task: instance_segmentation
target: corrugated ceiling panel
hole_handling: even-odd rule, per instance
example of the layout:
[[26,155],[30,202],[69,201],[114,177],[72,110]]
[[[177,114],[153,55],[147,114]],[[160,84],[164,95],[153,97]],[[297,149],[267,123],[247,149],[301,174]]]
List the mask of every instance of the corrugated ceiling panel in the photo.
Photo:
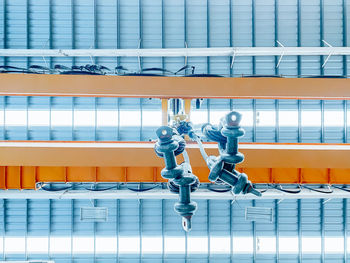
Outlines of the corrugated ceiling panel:
[[[345,223],[349,220],[344,216],[348,209],[347,200],[273,200],[239,201],[232,204],[230,200],[198,200],[199,209],[193,219],[193,230],[187,234],[181,229],[180,219],[173,210],[174,200],[33,200],[28,200],[1,200],[0,209],[0,217],[5,224],[0,224],[1,260],[19,260],[50,259],[56,262],[67,262],[73,260],[77,262],[112,262],[119,260],[123,262],[177,262],[187,260],[191,262],[268,262],[276,261],[281,262],[319,262],[323,259],[327,262],[344,262],[344,239],[347,235]],[[251,206],[273,208],[274,218],[272,223],[245,221],[245,207]],[[99,223],[80,221],[80,207],[108,207],[108,221]]]
[[[184,47],[186,42],[188,47],[257,46],[278,46],[277,39],[283,46],[325,46],[324,40],[333,46],[347,45],[347,33],[344,28],[348,22],[348,9],[344,8],[344,1],[318,0],[307,1],[287,0],[256,0],[252,1],[234,0],[188,0],[182,1],[166,0],[162,1],[140,0],[111,0],[105,1],[91,0],[87,1],[79,0],[43,0],[37,1],[15,0],[0,0],[0,22],[1,46],[8,48],[141,48]],[[277,69],[278,57],[240,57],[236,59],[232,70],[230,70],[230,58],[189,58],[188,62],[196,67],[197,73],[234,74],[280,74],[293,76],[302,75],[340,75],[347,74],[347,58],[332,56],[323,69],[322,65],[327,57],[284,57]],[[52,65],[57,64],[76,65],[98,63],[114,69],[118,63],[132,71],[138,71],[142,68],[162,67],[164,59],[166,68],[175,71],[184,65],[184,58],[145,58],[140,60],[136,58],[66,58],[7,58],[2,60],[10,65],[26,67],[31,64]]]

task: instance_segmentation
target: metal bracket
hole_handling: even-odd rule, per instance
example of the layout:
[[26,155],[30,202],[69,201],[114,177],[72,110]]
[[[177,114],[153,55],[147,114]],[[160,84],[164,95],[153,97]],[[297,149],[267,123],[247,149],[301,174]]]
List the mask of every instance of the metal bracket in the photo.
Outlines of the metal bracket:
[[[280,56],[280,57],[276,66],[276,68],[278,68],[283,58],[285,52],[283,51]],[[280,41],[276,40],[276,41],[280,47],[281,46],[283,49],[285,47]]]

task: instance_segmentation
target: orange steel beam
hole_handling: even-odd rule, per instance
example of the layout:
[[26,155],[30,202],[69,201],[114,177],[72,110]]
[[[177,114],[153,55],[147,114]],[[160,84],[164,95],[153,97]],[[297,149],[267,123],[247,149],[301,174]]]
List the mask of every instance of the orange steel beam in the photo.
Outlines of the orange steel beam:
[[[154,142],[63,142],[49,141],[45,142],[21,141],[2,141],[0,144],[0,165],[7,166],[63,166],[132,167],[160,167],[164,165],[163,160],[154,154]],[[240,143],[239,149],[245,156],[245,161],[238,167],[247,168],[335,168],[350,169],[350,144],[304,144],[282,143]],[[186,148],[190,157],[192,167],[207,167],[196,144],[192,143],[188,143]],[[209,155],[218,155],[216,143],[204,143],[204,147]]]
[[[65,183],[84,182],[100,183],[113,182],[167,182],[160,176],[161,167],[95,167],[39,166],[0,166],[0,189],[36,189],[36,182],[61,182]],[[350,184],[350,179],[349,177],[350,169],[304,168],[239,168],[238,170],[247,174],[253,183],[272,184]],[[193,172],[199,179],[203,183],[209,183],[208,179],[209,169],[202,167],[193,167]]]
[[[0,189],[34,189],[36,182],[164,182],[160,175],[163,164],[162,159],[156,157],[153,151],[153,143],[129,142],[125,143],[115,142],[30,142],[0,142]],[[246,155],[246,160],[239,166],[239,170],[245,172],[254,183],[283,183],[350,184],[350,162],[348,162],[350,155],[350,144],[274,144],[242,143],[239,150]],[[198,176],[201,182],[208,182],[208,170],[195,144],[188,144],[187,148],[191,161],[194,173]],[[208,142],[205,147],[209,154],[217,154],[217,145]]]
[[296,78],[202,78],[180,77],[104,76],[71,75],[27,74],[2,74],[0,80],[0,95],[10,95],[35,96],[39,95],[48,96],[81,96],[104,97],[143,97],[166,98],[252,98],[295,99],[350,99],[349,79]]

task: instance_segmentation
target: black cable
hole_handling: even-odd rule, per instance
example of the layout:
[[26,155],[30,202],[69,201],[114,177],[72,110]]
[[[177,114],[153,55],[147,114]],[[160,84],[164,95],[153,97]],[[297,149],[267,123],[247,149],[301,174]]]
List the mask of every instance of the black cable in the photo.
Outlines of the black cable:
[[183,71],[190,68],[191,70],[191,74],[194,74],[195,68],[195,66],[189,65],[184,65],[184,66],[174,73],[176,75],[182,71]]
[[292,194],[296,194],[300,193],[302,189],[300,185],[299,184],[297,190],[284,189],[281,185],[271,185],[270,183],[269,187],[271,187],[277,190],[287,193]]
[[304,185],[301,186],[312,191],[319,192],[317,193],[329,194],[333,193],[333,190],[328,186],[329,187],[329,191],[327,191],[319,190],[322,188],[315,189],[317,188],[314,188]]
[[70,71],[66,71],[60,72],[60,74],[67,75],[101,75],[103,74],[93,72],[85,71],[79,71],[74,70]]
[[175,73],[166,69],[162,68],[152,67],[154,68],[148,68],[142,69],[140,73],[143,72],[154,71],[158,71],[163,73],[167,73],[171,75],[175,75],[173,74]]
[[44,186],[46,185],[42,183],[38,183],[39,185],[39,189],[41,189],[48,192],[52,192],[65,191],[73,188],[73,185],[71,185],[63,187],[58,188],[54,187],[56,188],[50,188],[52,187],[48,188]]
[[108,188],[96,189],[95,187],[95,189],[83,187],[84,189],[89,191],[96,192],[101,192],[110,190],[115,189],[117,189],[118,185],[114,185],[116,186],[106,187]]
[[[151,190],[156,188],[160,185],[158,184],[154,184],[153,186],[146,188],[134,188],[128,187],[127,183],[126,186],[126,188],[129,190],[136,192],[143,192]],[[142,186],[142,184],[139,184],[139,186]]]
[[184,76],[186,77],[224,77],[224,76],[216,74],[193,74],[189,75]]
[[[232,187],[228,185],[225,184],[219,185],[223,188],[218,187],[218,185],[216,184],[208,184],[207,187],[207,189],[213,192],[223,193],[228,192],[232,190]],[[214,187],[215,185],[216,187],[216,188]],[[222,187],[223,186],[225,187]]]
[[350,188],[343,187],[339,187],[334,185],[331,186],[334,187],[334,188],[342,190],[346,192],[350,192]]

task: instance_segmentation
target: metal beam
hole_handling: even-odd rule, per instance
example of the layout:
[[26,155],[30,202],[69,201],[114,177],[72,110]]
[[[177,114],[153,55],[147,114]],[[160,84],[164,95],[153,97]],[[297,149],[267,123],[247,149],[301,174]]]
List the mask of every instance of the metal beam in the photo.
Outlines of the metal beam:
[[[0,191],[0,199],[69,199],[73,200],[76,199],[123,199],[154,199],[169,200],[178,199],[178,194],[175,194],[166,189],[157,189],[141,192],[137,192],[124,189],[120,189],[116,190],[97,191],[79,190],[74,190],[54,191],[52,192],[40,190],[14,190]],[[312,191],[308,189],[302,189],[300,193],[296,194],[285,193],[274,189],[269,189],[264,192],[260,198],[252,194],[242,195],[243,194],[235,195],[230,192],[215,192],[205,189],[200,189],[190,194],[193,200],[263,200],[269,200],[304,199],[315,199],[326,198],[337,199],[350,198],[350,193],[337,189],[333,189],[333,193],[328,194]]]
[[107,97],[182,98],[222,98],[285,99],[329,99],[350,100],[349,79],[295,78],[199,78],[177,77],[142,77],[120,76],[95,76],[77,75],[71,76],[67,75],[21,74],[2,74],[0,81],[0,95],[41,96],[74,96]]
[[209,47],[207,48],[169,48],[147,49],[66,49],[0,49],[0,56],[11,57],[94,57],[166,57],[190,57],[235,56],[279,56],[283,54],[283,56],[319,56],[332,54],[333,55],[350,55],[350,47]]
[[[0,165],[7,166],[81,166],[89,167],[93,166],[104,167],[163,167],[163,160],[154,154],[154,142],[31,142],[23,141],[19,142],[3,141],[0,144]],[[350,168],[350,144],[324,144],[260,143],[240,143],[240,150],[246,157],[244,162],[238,166],[244,168],[311,168],[326,169],[331,168],[346,169]],[[196,144],[188,142],[186,150],[191,157],[191,163],[193,167],[207,167]],[[218,155],[216,143],[204,143],[204,147],[209,155]]]

